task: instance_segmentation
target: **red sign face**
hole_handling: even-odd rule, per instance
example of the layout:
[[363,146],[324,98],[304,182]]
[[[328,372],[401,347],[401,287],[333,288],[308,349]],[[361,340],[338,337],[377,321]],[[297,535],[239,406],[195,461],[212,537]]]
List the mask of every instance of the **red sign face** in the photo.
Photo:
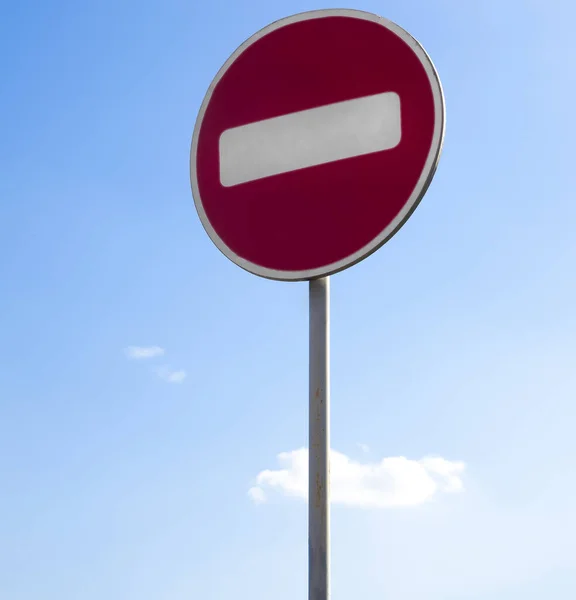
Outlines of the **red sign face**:
[[202,104],[193,136],[191,156],[191,181],[194,200],[203,225],[216,246],[235,263],[254,274],[274,279],[298,281],[329,275],[350,266],[372,253],[388,240],[410,216],[427,189],[439,160],[444,130],[444,102],[438,75],[423,48],[399,26],[372,14],[351,10],[325,10],[304,13],[273,23],[242,44],[217,74]]

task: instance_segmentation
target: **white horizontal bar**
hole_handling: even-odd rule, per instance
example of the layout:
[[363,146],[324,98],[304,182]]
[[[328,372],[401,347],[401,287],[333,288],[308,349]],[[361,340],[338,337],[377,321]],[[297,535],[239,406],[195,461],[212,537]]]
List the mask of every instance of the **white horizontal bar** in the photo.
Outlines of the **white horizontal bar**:
[[400,99],[397,93],[388,92],[323,106],[245,125],[226,130],[221,135],[219,143],[220,165],[220,181],[223,186],[228,187],[282,173],[393,148],[401,141],[401,128]]

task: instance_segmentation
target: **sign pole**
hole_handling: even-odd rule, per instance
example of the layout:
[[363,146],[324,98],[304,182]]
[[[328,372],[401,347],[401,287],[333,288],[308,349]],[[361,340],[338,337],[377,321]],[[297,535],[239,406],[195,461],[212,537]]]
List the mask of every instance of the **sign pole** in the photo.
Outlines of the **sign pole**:
[[330,330],[330,277],[326,277],[309,281],[309,587],[308,600],[330,600],[330,558],[329,535],[330,513],[329,462],[330,434],[330,354],[329,350]]

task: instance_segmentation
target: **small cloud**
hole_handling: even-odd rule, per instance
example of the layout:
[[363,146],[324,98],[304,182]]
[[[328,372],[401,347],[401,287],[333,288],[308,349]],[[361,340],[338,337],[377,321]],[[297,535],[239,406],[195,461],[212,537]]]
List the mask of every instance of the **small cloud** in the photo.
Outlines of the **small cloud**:
[[153,358],[159,356],[165,355],[165,350],[158,346],[149,346],[145,347],[139,346],[130,346],[125,349],[125,353],[128,358],[138,360]]
[[[330,458],[331,486],[331,498],[333,503],[362,508],[383,508],[420,505],[443,493],[452,493],[462,491],[463,487],[461,476],[465,469],[465,463],[458,461],[452,461],[439,457],[425,457],[419,460],[414,460],[403,457],[386,457],[378,462],[368,463],[358,462],[339,452],[331,449]],[[256,479],[256,486],[249,489],[249,495],[257,504],[266,501],[269,492],[277,492],[289,496],[306,499],[308,495],[308,450],[304,448],[279,454],[277,458],[281,468],[277,470],[265,470],[259,473]]]
[[186,370],[175,370],[167,366],[161,366],[154,370],[157,376],[169,383],[182,383],[186,379],[187,375]]
[[370,449],[368,445],[363,443],[357,443],[357,447],[365,454],[368,454],[370,451]]
[[251,487],[248,492],[249,497],[253,500],[255,504],[260,504],[265,503],[267,499],[265,493],[263,489],[259,487]]

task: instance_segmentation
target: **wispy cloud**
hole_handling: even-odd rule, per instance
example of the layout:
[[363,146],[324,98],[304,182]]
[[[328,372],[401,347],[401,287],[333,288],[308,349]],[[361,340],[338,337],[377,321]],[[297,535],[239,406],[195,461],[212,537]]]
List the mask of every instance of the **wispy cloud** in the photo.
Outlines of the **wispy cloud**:
[[156,346],[129,346],[125,349],[125,353],[128,358],[137,360],[148,359],[164,355],[165,351],[162,347]]
[[263,489],[256,486],[249,489],[248,494],[253,501],[257,504],[260,504],[266,502],[266,495]]
[[[333,503],[362,508],[382,508],[421,505],[441,493],[452,493],[462,491],[463,487],[461,476],[465,469],[465,463],[458,461],[452,461],[439,457],[425,457],[419,460],[413,460],[402,457],[388,457],[374,463],[360,463],[337,451],[331,449],[330,460],[331,482],[331,498]],[[281,468],[277,470],[263,470],[256,478],[256,485],[249,490],[249,496],[257,503],[264,503],[272,491],[286,495],[306,499],[308,495],[308,450],[304,448],[279,454],[277,458]]]
[[178,370],[172,369],[171,367],[164,365],[166,366],[161,366],[155,369],[155,372],[160,378],[169,383],[182,383],[186,379],[187,375],[186,371],[182,369]]
[[[126,355],[129,359],[142,360],[157,358],[166,354],[165,349],[159,346],[128,346],[124,351]],[[158,377],[167,382],[177,384],[182,383],[188,375],[184,369],[175,369],[168,365],[160,365],[151,368]]]
[[357,443],[357,447],[365,454],[368,454],[370,451],[370,449],[368,445],[363,443]]

